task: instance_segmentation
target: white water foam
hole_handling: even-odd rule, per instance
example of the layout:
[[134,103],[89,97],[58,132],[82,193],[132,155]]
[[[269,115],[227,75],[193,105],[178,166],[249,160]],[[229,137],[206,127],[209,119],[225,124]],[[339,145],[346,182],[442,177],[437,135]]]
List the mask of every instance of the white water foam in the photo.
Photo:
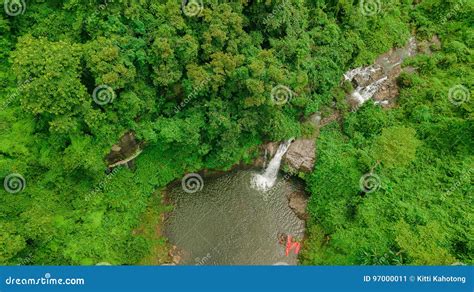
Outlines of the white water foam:
[[261,191],[267,191],[273,187],[276,181],[281,162],[283,156],[287,151],[293,139],[289,140],[281,143],[274,157],[272,158],[264,172],[261,174],[256,174],[252,177],[251,182],[251,186],[255,189]]
[[[358,86],[351,95],[353,100],[356,101],[358,106],[373,98],[373,97],[388,79],[390,71],[396,67],[401,65],[406,58],[416,55],[417,49],[416,39],[413,37],[409,39],[408,43],[405,47],[397,49],[388,56],[376,61],[376,64],[365,67],[360,67],[347,71],[344,75],[344,79],[347,81],[352,81],[357,76],[359,83],[365,84],[365,86]],[[379,70],[383,70],[383,77],[375,81],[371,81],[371,76]],[[384,102],[377,103],[387,105],[389,101]]]
[[357,101],[360,106],[368,100],[372,98],[381,86],[388,78],[387,76],[386,76],[382,78],[365,87],[360,87],[356,88],[352,94],[352,97]]

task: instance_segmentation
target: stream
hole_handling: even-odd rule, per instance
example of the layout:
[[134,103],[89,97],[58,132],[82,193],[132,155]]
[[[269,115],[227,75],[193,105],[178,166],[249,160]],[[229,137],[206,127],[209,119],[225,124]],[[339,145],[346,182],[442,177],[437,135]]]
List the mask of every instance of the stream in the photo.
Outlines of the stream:
[[[179,253],[179,264],[190,265],[297,265],[297,255],[290,250],[287,256],[285,247],[300,243],[304,234],[304,221],[300,220],[288,205],[288,197],[296,192],[301,192],[303,188],[300,183],[288,176],[284,177],[279,172],[282,159],[294,138],[280,143],[279,148],[263,171],[238,169],[222,175],[195,179],[191,182],[190,187],[197,186],[199,191],[190,193],[183,190],[185,184],[174,184],[168,188],[168,197],[175,208],[169,215],[165,223],[165,234]],[[379,57],[373,65],[351,69],[344,74],[344,79],[353,83],[355,88],[350,97],[357,107],[372,99],[377,104],[388,106],[398,94],[396,79],[402,70],[401,65],[404,60],[415,55],[417,46],[415,38],[410,38],[406,46],[402,48],[393,49]],[[286,234],[295,240],[286,242]]]

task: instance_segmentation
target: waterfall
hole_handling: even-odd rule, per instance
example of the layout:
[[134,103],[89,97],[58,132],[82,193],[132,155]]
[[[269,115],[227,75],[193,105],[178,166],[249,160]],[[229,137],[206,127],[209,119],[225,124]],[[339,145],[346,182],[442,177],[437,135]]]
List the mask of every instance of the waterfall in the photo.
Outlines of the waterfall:
[[269,163],[267,167],[262,174],[255,174],[252,179],[251,182],[252,187],[257,190],[266,191],[273,187],[276,181],[281,162],[283,156],[287,151],[293,139],[289,140],[281,143],[276,153]]
[[359,86],[356,88],[352,94],[352,97],[356,100],[359,105],[361,105],[368,100],[372,98],[380,87],[388,78],[387,76],[384,77],[370,84],[365,87]]
[[[357,86],[351,94],[351,99],[359,106],[376,96],[379,89],[386,85],[394,84],[396,78],[400,73],[402,64],[405,59],[416,55],[417,49],[416,39],[412,36],[405,47],[392,50],[378,58],[375,63],[366,67],[360,67],[347,71],[344,75],[344,80],[352,82]],[[379,100],[374,103],[382,105],[387,105],[391,102],[388,100]]]

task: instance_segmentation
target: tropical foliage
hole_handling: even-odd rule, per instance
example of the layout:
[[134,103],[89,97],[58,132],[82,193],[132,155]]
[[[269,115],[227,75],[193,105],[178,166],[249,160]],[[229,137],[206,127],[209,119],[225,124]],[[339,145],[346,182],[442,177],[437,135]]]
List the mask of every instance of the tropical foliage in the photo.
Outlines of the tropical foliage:
[[[206,169],[226,170],[239,161],[250,162],[262,141],[274,141],[307,135],[307,126],[301,121],[317,111],[328,114],[337,109],[343,113],[342,120],[323,129],[318,139],[318,162],[314,172],[306,177],[311,194],[309,236],[302,259],[305,264],[450,264],[457,261],[473,263],[472,189],[473,143],[472,98],[456,105],[447,98],[450,88],[459,84],[473,92],[473,5],[467,1],[401,0],[385,1],[377,13],[368,15],[359,1],[287,0],[241,1],[204,1],[203,11],[183,13],[180,0],[77,0],[53,1],[31,0],[22,14],[0,13],[0,178],[19,173],[27,186],[19,193],[0,191],[0,264],[133,264],[142,263],[164,239],[152,234],[148,225],[157,224],[160,212],[165,210],[158,189],[190,172]],[[405,62],[417,71],[400,77],[401,92],[396,109],[387,110],[368,104],[356,112],[350,112],[340,85],[342,75],[347,69],[372,63],[377,56],[393,47],[403,46],[413,31],[421,41],[439,36],[442,45]],[[107,175],[106,156],[114,144],[127,132],[134,132],[145,150],[138,158],[134,169],[122,168]],[[372,171],[381,179],[381,186],[376,192],[362,193],[358,185],[361,176]],[[270,93],[278,85],[289,89],[282,104]],[[107,88],[105,101],[98,97],[97,88]],[[160,264],[167,258],[161,254],[151,263]],[[156,205],[158,211],[150,211],[149,205]]]

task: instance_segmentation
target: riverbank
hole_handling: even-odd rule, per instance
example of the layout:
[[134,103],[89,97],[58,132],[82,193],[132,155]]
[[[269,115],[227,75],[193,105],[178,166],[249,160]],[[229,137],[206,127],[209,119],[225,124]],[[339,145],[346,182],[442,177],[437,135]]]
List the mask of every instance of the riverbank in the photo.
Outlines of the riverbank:
[[165,200],[165,193],[164,189],[157,189],[150,199],[148,206],[145,212],[141,217],[140,226],[133,231],[134,235],[141,235],[151,243],[151,248],[149,254],[138,263],[140,265],[162,265],[171,262],[171,258],[169,252],[170,248],[166,238],[163,235],[163,224],[165,220],[165,214],[171,210],[171,206],[168,205]]

